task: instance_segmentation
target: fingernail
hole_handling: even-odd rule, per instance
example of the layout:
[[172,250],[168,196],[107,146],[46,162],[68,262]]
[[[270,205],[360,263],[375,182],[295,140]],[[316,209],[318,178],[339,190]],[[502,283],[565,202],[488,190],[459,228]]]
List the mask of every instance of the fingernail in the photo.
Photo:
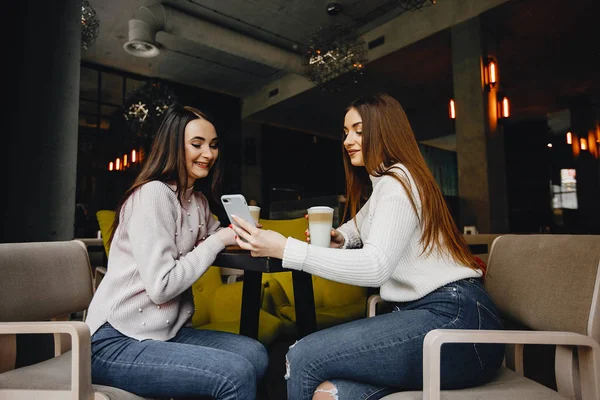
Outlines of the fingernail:
[[230,225],[227,227],[232,228],[232,224],[228,224]]
[[235,239],[238,239],[238,236],[236,234]]

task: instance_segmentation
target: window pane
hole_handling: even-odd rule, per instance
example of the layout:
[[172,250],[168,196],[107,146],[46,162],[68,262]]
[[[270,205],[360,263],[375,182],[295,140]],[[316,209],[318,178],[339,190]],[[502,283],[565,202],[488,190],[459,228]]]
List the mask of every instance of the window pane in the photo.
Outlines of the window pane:
[[82,66],[80,76],[80,98],[95,101],[97,101],[98,91],[97,93],[98,88],[97,84],[98,82],[98,71],[83,67]]
[[119,106],[122,104],[123,90],[123,77],[110,73],[102,72],[101,94],[101,98],[103,103],[107,103]]

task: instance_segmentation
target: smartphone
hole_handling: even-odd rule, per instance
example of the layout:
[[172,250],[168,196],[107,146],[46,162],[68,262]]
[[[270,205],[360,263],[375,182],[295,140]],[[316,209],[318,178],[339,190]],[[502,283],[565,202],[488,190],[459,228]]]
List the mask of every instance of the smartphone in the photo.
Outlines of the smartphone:
[[235,215],[243,219],[248,222],[253,226],[255,226],[255,223],[253,219],[244,196],[240,194],[221,195],[221,201],[223,205],[231,223],[238,225],[232,218],[231,215]]

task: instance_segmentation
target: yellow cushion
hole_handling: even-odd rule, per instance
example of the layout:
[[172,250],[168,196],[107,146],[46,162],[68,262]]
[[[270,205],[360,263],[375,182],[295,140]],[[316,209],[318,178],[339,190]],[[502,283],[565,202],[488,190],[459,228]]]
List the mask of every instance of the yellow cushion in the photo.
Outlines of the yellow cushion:
[[[192,317],[192,326],[198,329],[215,330],[239,334],[241,310],[243,282],[238,282],[231,284],[223,284],[219,267],[212,266],[192,285],[196,311]],[[259,327],[258,338],[263,344],[267,345],[274,341],[281,332],[283,327],[283,322],[278,318],[261,309],[259,316]]]
[[[262,225],[264,229],[276,231],[286,237],[291,237],[300,240],[306,240],[305,230],[309,227],[306,218],[296,218],[298,219],[284,220],[272,220],[262,219],[259,221]],[[291,272],[279,272],[277,273],[263,274],[263,282],[266,282],[270,279],[276,279],[279,283],[290,304],[294,305],[294,297],[292,280],[292,276]],[[283,297],[274,301],[280,304],[285,301]],[[276,292],[270,294],[277,296]]]
[[[366,288],[336,282],[312,275],[315,306],[317,318],[317,325],[319,329],[345,322],[365,317],[367,292]],[[294,328],[295,321],[293,284],[291,272],[280,272],[276,273],[263,274],[263,282],[267,282],[270,296],[275,306],[275,312],[283,320],[285,330],[289,331]],[[264,229],[274,230],[287,237],[292,237],[299,240],[306,240],[305,231],[308,226],[305,217],[291,220],[272,220],[260,219]]]
[[361,303],[366,306],[367,288],[345,284],[329,280],[323,278],[319,278],[322,289],[321,293],[322,295],[323,307],[336,307],[354,303]]
[[110,246],[108,241],[112,232],[112,226],[116,215],[115,211],[111,210],[99,210],[96,214],[105,250],[107,257],[109,254]]
[[308,227],[307,219],[303,218],[296,218],[298,219],[284,220],[274,220],[260,219],[260,223],[263,225],[263,229],[272,230],[278,232],[286,237],[292,237],[299,240],[306,240],[305,232]]
[[192,286],[192,290],[194,299],[194,303],[196,311],[192,317],[192,326],[195,327],[211,322],[210,313],[210,304],[212,304],[215,299],[215,293],[218,287],[222,285],[220,270],[218,267],[210,267]]
[[[243,282],[237,282],[230,284],[223,284],[218,287],[214,295],[214,299],[209,306],[210,318],[212,322],[224,321],[228,321],[236,319],[240,319],[241,313],[242,296],[243,288]],[[264,291],[264,286],[261,286],[261,298],[263,297]]]

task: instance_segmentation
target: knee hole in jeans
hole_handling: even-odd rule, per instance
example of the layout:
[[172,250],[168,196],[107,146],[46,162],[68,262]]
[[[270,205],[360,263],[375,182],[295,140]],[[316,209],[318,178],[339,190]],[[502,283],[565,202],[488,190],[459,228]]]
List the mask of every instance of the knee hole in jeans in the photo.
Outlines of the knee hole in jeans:
[[[338,391],[337,387],[332,383],[327,381],[320,384],[314,392],[313,400],[323,400],[328,399],[335,400],[339,400]],[[317,393],[322,393],[327,394],[322,396]]]

